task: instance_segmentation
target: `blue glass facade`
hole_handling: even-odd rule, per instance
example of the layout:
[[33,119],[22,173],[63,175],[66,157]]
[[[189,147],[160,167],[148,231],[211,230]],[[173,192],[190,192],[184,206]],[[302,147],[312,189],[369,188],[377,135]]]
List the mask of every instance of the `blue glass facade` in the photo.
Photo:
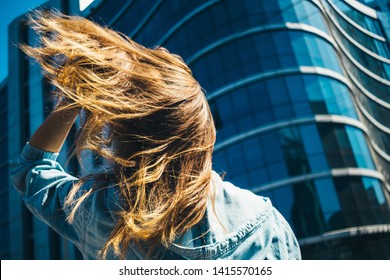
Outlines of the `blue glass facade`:
[[[0,88],[0,128],[3,132],[0,137],[0,195],[0,243],[0,259],[77,259],[82,257],[71,243],[61,237],[31,214],[25,207],[18,194],[13,188],[9,179],[9,166],[20,154],[21,149],[32,133],[39,126],[50,109],[51,103],[49,98],[51,87],[43,77],[37,64],[30,63],[22,52],[15,46],[15,42],[22,42],[35,45],[36,36],[33,31],[26,26],[27,17],[23,15],[12,22],[9,27],[9,42],[13,42],[9,46],[9,76],[2,84]],[[48,6],[57,8],[65,12],[71,11],[72,4],[65,1],[54,0],[49,2]],[[65,155],[68,147],[64,147],[62,162],[65,166]],[[70,172],[75,171],[71,164],[66,166]]]
[[[133,1],[95,1],[95,8],[83,14],[132,37],[135,41],[150,47],[161,45],[183,57],[206,92],[216,122],[217,138],[214,155],[214,170],[227,173],[225,178],[239,186],[269,197],[290,223],[300,242],[304,259],[373,259],[390,258],[390,248],[386,241],[390,236],[390,142],[390,85],[389,74],[390,52],[385,30],[375,11],[362,5],[352,6],[350,0],[295,1],[291,0],[255,1],[250,0],[158,1]],[[24,80],[28,89],[41,82],[36,70],[31,70]],[[42,118],[42,113],[29,111],[31,132]],[[34,105],[35,110],[41,110],[44,100],[41,96],[40,104]],[[30,89],[30,92],[47,92],[47,89]],[[39,116],[34,122],[31,114]]]
[[[7,80],[4,80],[0,85],[0,102],[1,106],[0,113],[0,128],[2,131],[0,138],[0,180],[4,185],[4,186],[8,186],[8,160],[7,156],[8,144],[8,133],[6,128],[8,127],[8,121],[7,106],[3,105],[7,103]],[[9,251],[8,247],[9,241],[9,215],[8,190],[6,187],[2,187],[0,190],[0,239],[2,241],[0,244],[0,259],[9,259]]]
[[327,15],[332,23],[331,28],[335,38],[343,53],[343,61],[346,66],[346,71],[353,83],[352,89],[356,98],[356,105],[360,112],[361,119],[367,128],[370,136],[372,146],[375,152],[378,163],[378,167],[389,183],[390,179],[389,169],[390,155],[390,128],[390,61],[389,56],[388,29],[381,25],[379,17],[383,17],[383,14],[367,7],[358,5],[358,10],[354,8],[349,1],[344,2],[340,1],[323,1],[327,9]]

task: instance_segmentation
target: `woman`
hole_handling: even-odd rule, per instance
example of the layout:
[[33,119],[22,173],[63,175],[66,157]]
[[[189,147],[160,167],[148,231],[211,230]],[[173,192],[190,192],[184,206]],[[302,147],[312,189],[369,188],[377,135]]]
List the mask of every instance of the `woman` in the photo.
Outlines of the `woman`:
[[[86,259],[106,258],[147,259],[301,259],[297,241],[286,221],[267,199],[223,181],[212,169],[212,154],[216,133],[207,101],[200,86],[182,59],[162,48],[148,49],[126,37],[83,18],[51,13],[39,13],[30,21],[41,38],[41,47],[22,46],[23,50],[40,63],[47,77],[58,90],[59,104],[34,134],[24,148],[12,176],[13,181],[30,211],[60,234],[74,243]],[[55,160],[79,112],[83,123],[74,150],[81,161],[80,152],[90,150],[106,162],[101,170],[82,178],[76,178],[66,173]]]

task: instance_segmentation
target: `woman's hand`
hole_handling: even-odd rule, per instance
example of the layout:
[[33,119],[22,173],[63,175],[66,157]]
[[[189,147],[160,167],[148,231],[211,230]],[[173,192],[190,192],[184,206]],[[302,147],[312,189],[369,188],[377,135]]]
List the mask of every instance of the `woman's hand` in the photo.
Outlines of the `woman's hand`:
[[51,152],[59,152],[80,110],[80,108],[70,106],[70,104],[66,102],[61,102],[57,109],[51,113],[31,137],[29,143],[33,146],[39,149]]

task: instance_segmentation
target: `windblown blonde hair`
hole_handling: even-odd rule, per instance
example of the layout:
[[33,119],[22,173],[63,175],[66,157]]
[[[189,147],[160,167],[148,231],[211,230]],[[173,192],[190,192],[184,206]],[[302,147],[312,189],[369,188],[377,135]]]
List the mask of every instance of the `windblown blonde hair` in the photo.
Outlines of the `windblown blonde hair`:
[[[161,244],[166,247],[178,237],[200,221],[205,214],[207,200],[209,195],[212,165],[212,153],[215,140],[215,128],[206,98],[199,84],[194,78],[191,71],[179,56],[169,53],[166,49],[159,47],[152,49],[141,46],[124,35],[80,17],[66,16],[56,12],[39,12],[31,18],[32,27],[40,34],[41,45],[37,47],[21,46],[24,51],[39,62],[50,81],[68,101],[62,110],[80,106],[87,114],[75,147],[78,158],[82,150],[91,150],[112,163],[115,180],[112,186],[119,188],[123,209],[117,213],[115,227],[101,251],[101,257],[106,257],[108,250],[112,250],[117,256],[124,258],[128,247],[132,242],[147,241],[153,244]],[[72,209],[69,220],[73,220],[77,209],[94,190],[89,190],[78,199],[81,184],[74,186],[66,202]],[[87,178],[81,178],[81,183]]]

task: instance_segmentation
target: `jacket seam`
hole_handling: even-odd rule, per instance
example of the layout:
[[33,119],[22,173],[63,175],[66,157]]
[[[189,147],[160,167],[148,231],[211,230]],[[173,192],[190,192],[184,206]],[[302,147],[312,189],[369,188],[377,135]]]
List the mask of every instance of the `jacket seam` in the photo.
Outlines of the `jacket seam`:
[[[273,209],[273,205],[269,205],[264,211],[255,218],[252,219],[244,225],[231,236],[226,237],[224,240],[216,242],[215,243],[196,248],[189,248],[181,247],[173,243],[169,248],[175,252],[181,254],[186,255],[191,258],[198,259],[200,255],[204,259],[213,259],[217,258],[222,255],[237,248],[242,242],[252,235],[254,231],[260,227],[268,220],[269,216],[269,212]],[[219,249],[222,247],[224,249]]]
[[[269,219],[269,215],[265,216],[267,214],[271,211],[272,208],[270,207],[263,213],[254,219],[249,222],[239,230],[237,232],[234,236],[225,241],[229,241],[233,240],[236,236],[238,236],[236,241],[235,242],[234,241],[232,246],[228,246],[224,249],[214,254],[213,258],[217,258],[231,251],[233,251],[247,239],[259,228]],[[242,235],[241,237],[239,236],[242,231]]]

